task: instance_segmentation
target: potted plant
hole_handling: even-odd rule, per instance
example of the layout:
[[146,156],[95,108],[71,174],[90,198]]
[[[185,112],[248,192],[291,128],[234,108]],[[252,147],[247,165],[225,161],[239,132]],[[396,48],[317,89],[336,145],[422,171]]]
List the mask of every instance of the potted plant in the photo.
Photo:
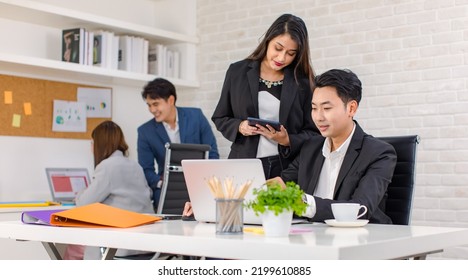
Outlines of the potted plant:
[[304,193],[300,186],[293,182],[287,182],[284,187],[276,181],[269,182],[261,188],[254,189],[253,193],[256,198],[246,203],[246,207],[253,210],[256,215],[262,215],[262,223],[265,235],[266,236],[273,237],[288,236],[292,220],[293,213],[300,216],[306,211],[307,205],[303,200],[303,195]]

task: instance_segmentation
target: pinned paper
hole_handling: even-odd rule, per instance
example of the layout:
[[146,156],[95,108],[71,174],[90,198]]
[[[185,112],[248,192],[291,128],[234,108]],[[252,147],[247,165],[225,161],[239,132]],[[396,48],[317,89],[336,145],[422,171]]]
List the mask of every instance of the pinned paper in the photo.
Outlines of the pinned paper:
[[12,126],[15,127],[19,128],[21,124],[21,115],[17,114],[14,114],[13,117],[12,122]]
[[32,115],[32,107],[30,102],[25,102],[24,105],[24,109],[25,115]]
[[53,100],[53,106],[54,110],[53,112],[52,127],[52,131],[69,132],[86,132],[87,123],[86,120],[86,105],[84,102],[80,102],[57,100]]
[[4,103],[7,104],[12,104],[13,102],[13,92],[11,91],[4,91]]

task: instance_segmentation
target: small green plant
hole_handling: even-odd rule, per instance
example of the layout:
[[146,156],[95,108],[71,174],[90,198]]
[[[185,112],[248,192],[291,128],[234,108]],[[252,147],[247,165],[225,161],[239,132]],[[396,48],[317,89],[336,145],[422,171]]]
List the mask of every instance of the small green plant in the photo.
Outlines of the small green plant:
[[257,216],[267,210],[273,211],[277,215],[285,211],[292,210],[296,215],[301,216],[306,211],[307,205],[303,200],[302,197],[304,193],[300,186],[291,181],[286,183],[286,188],[283,188],[278,182],[271,183],[261,188],[257,188],[253,190],[253,194],[256,195],[256,199],[246,203],[246,207],[253,210]]

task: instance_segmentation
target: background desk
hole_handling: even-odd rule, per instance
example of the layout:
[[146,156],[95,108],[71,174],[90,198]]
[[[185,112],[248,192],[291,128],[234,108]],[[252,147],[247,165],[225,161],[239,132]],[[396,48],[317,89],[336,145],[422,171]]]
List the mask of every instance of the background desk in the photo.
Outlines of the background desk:
[[308,232],[293,235],[283,238],[267,238],[260,234],[248,233],[241,235],[215,235],[215,225],[195,222],[173,221],[161,221],[151,225],[125,229],[93,228],[66,228],[23,224],[19,221],[2,221],[0,225],[0,238],[6,238],[56,243],[76,244],[153,251],[180,254],[232,259],[388,259],[400,258],[435,251],[454,246],[468,244],[468,229],[435,227],[387,225],[367,225],[361,228],[333,228],[323,224],[295,225],[298,227],[312,229]]

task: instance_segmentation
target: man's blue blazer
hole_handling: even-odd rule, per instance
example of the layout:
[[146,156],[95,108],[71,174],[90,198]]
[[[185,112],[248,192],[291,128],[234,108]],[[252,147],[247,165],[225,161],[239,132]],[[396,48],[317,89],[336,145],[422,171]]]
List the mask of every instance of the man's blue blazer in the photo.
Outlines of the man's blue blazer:
[[[155,191],[158,183],[164,170],[165,150],[165,144],[171,141],[169,138],[163,124],[157,121],[154,118],[141,125],[138,129],[138,140],[137,144],[138,160],[144,171],[149,186]],[[211,146],[209,154],[209,159],[218,159],[219,155],[215,136],[207,119],[199,108],[177,107],[181,143],[196,144],[207,144]],[[158,167],[158,172],[156,172],[154,160],[156,160]],[[159,191],[158,194],[154,194],[153,198],[157,199],[159,195]]]

